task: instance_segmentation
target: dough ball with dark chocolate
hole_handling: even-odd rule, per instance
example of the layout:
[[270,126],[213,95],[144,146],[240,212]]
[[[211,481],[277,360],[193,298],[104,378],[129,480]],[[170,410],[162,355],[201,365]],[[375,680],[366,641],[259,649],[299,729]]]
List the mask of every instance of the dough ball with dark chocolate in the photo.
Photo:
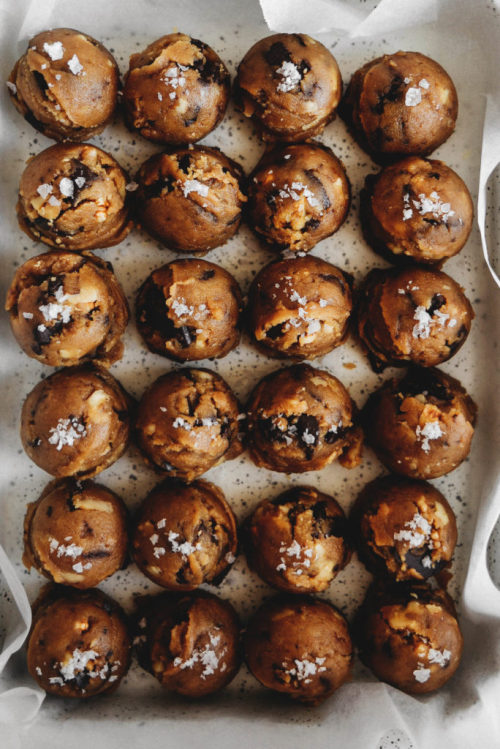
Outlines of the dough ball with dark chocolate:
[[402,379],[391,379],[371,395],[363,410],[363,420],[367,442],[385,466],[396,473],[415,478],[429,479],[445,475],[459,466],[466,458],[469,452],[474,431],[477,409],[475,403],[457,380],[435,368],[427,369],[412,367]]
[[325,601],[304,597],[294,598],[276,597],[263,605],[249,622],[244,641],[245,660],[252,674],[266,687],[309,705],[318,705],[350,678],[353,654],[352,644],[346,620],[333,606]]
[[142,165],[136,177],[138,186],[135,196],[141,225],[170,249],[181,252],[202,254],[215,247],[222,245],[235,234],[240,224],[242,208],[246,199],[243,189],[243,173],[242,168],[216,148],[198,146],[167,153],[155,154]]
[[191,591],[204,583],[219,584],[226,575],[235,559],[238,544],[235,517],[221,490],[213,484],[205,481],[197,481],[187,485],[167,479],[150,493],[140,508],[135,519],[132,544],[134,558],[141,571],[157,584],[172,590]]
[[322,356],[341,344],[347,336],[352,306],[351,279],[338,268],[319,258],[309,255],[294,259],[278,260],[268,265],[257,274],[250,288],[248,300],[248,325],[251,336],[267,354],[301,360]]
[[334,498],[308,486],[304,486],[287,490],[274,499],[261,502],[245,523],[245,536],[248,562],[264,581],[275,588],[292,593],[311,593],[324,591],[338,573],[349,561],[351,554],[350,546],[346,538],[347,526],[343,510]]
[[458,102],[456,90],[452,80],[440,64],[420,53],[401,51],[372,60],[354,73],[341,106],[341,114],[352,128],[359,143],[374,159],[384,161],[408,155],[428,155],[446,140],[454,131],[458,110]]
[[249,221],[252,228],[276,249],[307,252],[320,241],[337,231],[346,218],[350,202],[350,187],[343,165],[330,149],[319,143],[306,143],[277,148],[266,153],[255,169],[249,181]]
[[204,697],[225,687],[234,678],[240,667],[240,624],[236,613],[230,603],[206,592],[199,592],[189,595],[179,595],[165,594],[140,600],[138,608],[136,642],[140,664],[155,676],[164,688],[190,698]]
[[119,86],[119,72],[115,59],[105,47],[87,34],[69,28],[59,28],[41,32],[29,41],[27,51],[17,62],[10,76],[8,85],[13,103],[27,121],[46,136],[59,141],[81,141],[89,139],[101,132],[111,119],[116,105]]
[[198,141],[214,129],[223,118],[230,95],[230,76],[223,62],[207,44],[181,33],[172,33],[154,41],[143,51],[131,56],[129,69],[126,75],[123,95],[126,117],[130,127],[139,131],[142,136],[155,142],[173,145],[182,145]]
[[136,426],[137,442],[147,460],[157,469],[168,472],[170,477],[179,478],[189,482],[197,478],[213,467],[240,454],[242,450],[240,427],[240,413],[238,401],[223,378],[210,370],[185,368],[172,371],[158,378],[146,391],[139,405]]
[[421,694],[433,691],[441,687],[453,676],[460,662],[463,646],[463,641],[452,600],[444,590],[431,588],[422,583],[394,583],[388,586],[374,585],[370,589],[357,617],[356,637],[360,658],[376,677],[410,694]]
[[83,589],[96,586],[123,566],[126,560],[128,542],[127,523],[127,510],[122,500],[107,488],[91,481],[79,482],[72,478],[54,480],[47,485],[38,500],[28,505],[24,523],[24,548],[23,561],[28,570],[32,567],[55,582]]
[[355,416],[355,407],[346,389],[341,382],[327,371],[315,369],[308,365],[302,364],[272,372],[261,380],[252,392],[247,406],[248,416],[248,435],[250,454],[256,465],[277,471],[289,473],[302,472],[321,469],[338,458],[345,467],[351,468],[359,464],[363,439],[360,428],[354,424]]
[[388,365],[403,365],[409,362],[426,367],[434,366],[448,360],[458,351],[467,338],[474,315],[472,307],[459,284],[443,272],[416,266],[412,266],[402,269],[376,269],[369,273],[360,291],[357,315],[359,337],[366,347],[375,370],[379,370]]
[[27,644],[27,663],[30,674],[47,693],[61,697],[86,698],[114,691],[129,668],[131,645],[127,621],[124,613],[114,601],[99,590],[78,591],[70,588],[50,586],[34,605],[33,621]]
[[79,478],[89,478],[102,471],[116,461],[125,452],[129,436],[131,399],[116,379],[105,370],[91,363],[58,371],[38,383],[25,399],[22,410],[21,423],[21,437],[24,448],[30,458],[42,469],[56,477],[73,476]]
[[17,209],[19,225],[32,239],[60,249],[79,251],[108,247],[120,243],[128,234],[132,226],[128,216],[127,177],[123,170],[113,157],[95,146],[86,144],[57,144],[43,151],[30,160],[21,177]]
[[154,352],[180,362],[223,357],[239,343],[240,336],[239,321],[242,305],[241,291],[234,277],[219,266],[203,260],[186,259],[171,262],[153,271],[141,287],[138,293],[136,308],[137,325],[140,333],[149,349]]
[[283,34],[273,34],[257,42],[247,53],[239,65],[235,85],[235,96],[237,104],[245,116],[253,118],[261,136],[265,140],[289,142],[299,142],[319,134],[333,118],[342,94],[342,79],[336,60],[325,46],[305,34]]
[[391,475],[379,478],[367,484],[359,496],[352,511],[353,537],[357,539],[359,556],[370,572],[400,581],[405,580],[422,581],[435,574],[451,562],[457,538],[457,531],[455,515],[447,500],[437,489],[427,482],[412,480]]
[[361,194],[361,217],[365,238],[374,250],[391,262],[402,262],[410,260],[426,264],[440,264],[456,254],[463,248],[471,231],[474,211],[471,197],[466,185],[457,173],[440,161],[409,157],[383,169],[379,174],[367,176],[365,189]]
[[17,270],[7,295],[6,308],[10,315],[11,328],[17,341],[25,353],[43,363],[52,366],[64,366],[75,365],[87,360],[95,360],[106,367],[122,357],[123,350],[122,337],[129,319],[129,313],[126,298],[115,276],[111,265],[92,255],[83,256],[62,251],[53,251],[29,259]]

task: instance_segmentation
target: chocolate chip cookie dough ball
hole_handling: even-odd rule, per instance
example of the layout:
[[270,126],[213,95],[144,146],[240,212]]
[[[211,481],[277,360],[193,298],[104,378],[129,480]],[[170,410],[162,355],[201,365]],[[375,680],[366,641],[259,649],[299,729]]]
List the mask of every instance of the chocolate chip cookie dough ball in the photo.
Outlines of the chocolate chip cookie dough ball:
[[56,477],[72,476],[88,479],[111,465],[123,454],[128,443],[131,399],[118,382],[105,370],[89,363],[56,372],[37,384],[25,399],[22,410],[21,423],[21,439],[26,453],[39,467]]
[[376,677],[410,694],[421,694],[433,691],[444,685],[455,673],[462,655],[463,641],[452,600],[442,589],[433,590],[424,584],[399,583],[384,587],[376,584],[371,588],[357,618],[356,637],[361,660],[372,670]]
[[235,86],[235,96],[237,104],[245,116],[253,118],[263,140],[291,142],[299,142],[319,134],[333,118],[342,93],[342,80],[336,60],[321,43],[304,34],[275,34],[259,41],[248,51],[239,66]]
[[126,75],[123,97],[127,120],[131,128],[138,130],[143,137],[155,142],[173,145],[182,145],[198,141],[214,129],[223,118],[230,94],[230,77],[225,65],[218,56],[207,44],[181,33],[174,33],[162,37],[152,43],[142,52],[131,56],[129,70]]
[[119,86],[119,71],[115,60],[108,50],[96,40],[81,32],[65,27],[39,33],[29,41],[27,51],[17,62],[10,76],[8,86],[14,105],[30,124],[46,136],[58,141],[81,141],[91,138],[101,132],[111,119],[116,105]]
[[56,582],[82,589],[95,586],[121,568],[125,563],[128,543],[127,524],[127,510],[122,500],[107,488],[90,481],[78,482],[73,477],[53,481],[47,485],[38,500],[28,505],[24,523],[24,547],[23,562],[27,569],[33,567],[40,573]]
[[454,131],[458,110],[458,101],[455,86],[446,71],[435,61],[418,52],[398,52],[372,60],[354,73],[341,106],[341,114],[352,128],[359,143],[374,159],[383,162],[408,155],[428,155],[446,140]]
[[458,381],[436,369],[423,369],[414,367],[401,379],[391,379],[372,395],[363,409],[363,420],[367,442],[387,468],[399,474],[422,479],[436,478],[453,470],[465,460],[469,452],[476,419],[477,407]]
[[248,299],[248,328],[253,339],[269,355],[300,360],[311,359],[325,354],[343,343],[347,335],[352,306],[351,278],[336,267],[313,255],[295,259],[275,261],[261,270],[255,278],[250,288]]
[[434,366],[448,360],[457,352],[466,340],[474,314],[470,303],[460,286],[451,277],[440,271],[414,266],[403,269],[376,269],[369,273],[360,291],[357,315],[359,337],[368,350],[370,359],[375,370],[379,371],[388,365],[402,365],[408,362],[426,367]]
[[185,368],[162,375],[146,391],[139,405],[136,426],[136,438],[146,460],[159,470],[168,472],[170,477],[179,478],[191,482],[213,467],[240,454],[242,450],[240,428],[240,414],[238,401],[223,378],[210,370]]
[[252,228],[276,249],[307,252],[323,239],[336,232],[345,220],[350,202],[350,188],[344,166],[328,147],[318,143],[306,143],[277,148],[266,153],[255,169],[249,181],[249,220]]
[[151,351],[177,361],[193,361],[209,358],[223,357],[239,343],[240,336],[239,321],[242,305],[241,291],[235,279],[220,266],[201,260],[187,259],[172,262],[153,271],[139,290],[136,307],[136,314],[138,330]]
[[47,693],[62,697],[87,698],[114,691],[129,668],[131,644],[125,614],[113,600],[99,590],[80,591],[58,586],[49,586],[34,606],[33,622],[27,643],[27,663],[30,674]]
[[452,509],[443,495],[429,483],[393,476],[385,476],[370,482],[359,495],[352,512],[353,537],[358,539],[358,553],[368,570],[378,575],[389,577],[399,581],[405,580],[422,581],[435,574],[451,562],[457,538],[456,520]]
[[402,262],[410,260],[425,264],[440,264],[459,252],[465,244],[471,231],[473,218],[473,204],[469,191],[461,178],[441,161],[410,157],[383,169],[379,174],[367,176],[365,189],[361,194],[361,218],[365,238],[373,249],[391,262]]
[[136,639],[140,664],[157,678],[164,688],[190,698],[204,697],[225,687],[234,677],[240,668],[240,627],[237,615],[230,603],[205,592],[198,592],[193,594],[180,596],[165,594],[141,600],[138,611],[138,634]]
[[107,366],[121,358],[123,351],[122,336],[128,323],[129,313],[126,298],[115,276],[111,265],[92,255],[82,255],[54,250],[30,259],[17,270],[7,295],[6,306],[14,336],[25,353],[43,363],[52,366],[64,366],[75,365],[91,359]]
[[86,144],[57,144],[43,151],[30,160],[21,177],[17,210],[19,225],[32,239],[60,249],[79,251],[108,247],[120,243],[128,234],[132,226],[128,216],[128,202],[126,198],[126,175],[114,158],[97,147]]
[[246,198],[243,191],[243,172],[240,166],[215,148],[198,146],[169,153],[155,154],[142,165],[136,177],[139,186],[135,195],[140,221],[145,230],[157,238],[169,248],[176,251],[203,254],[213,248],[223,244],[234,235],[240,224],[242,208]]
[[311,593],[324,591],[338,573],[348,563],[351,553],[347,538],[347,525],[343,510],[334,498],[318,491],[312,487],[304,486],[287,490],[274,499],[261,502],[245,524],[245,538],[248,563],[264,581],[275,588],[292,593]]
[[273,372],[261,380],[251,394],[247,408],[248,414],[248,437],[250,454],[255,464],[272,470],[289,473],[302,472],[321,469],[338,458],[344,467],[352,468],[359,464],[361,456],[362,438],[361,429],[354,424],[355,407],[346,389],[339,380],[326,371],[314,369],[308,365],[302,364]]
[[133,553],[135,561],[143,573],[156,583],[170,590],[188,591],[193,590],[203,583],[219,584],[228,572],[237,552],[236,519],[221,490],[213,484],[203,481],[196,481],[188,486],[168,479],[150,493],[140,508],[134,522]]
[[294,598],[277,597],[264,604],[249,622],[244,642],[245,659],[252,674],[267,688],[287,694],[292,698],[309,705],[318,705],[350,678],[352,661],[352,645],[346,620],[333,606],[326,602],[306,597]]

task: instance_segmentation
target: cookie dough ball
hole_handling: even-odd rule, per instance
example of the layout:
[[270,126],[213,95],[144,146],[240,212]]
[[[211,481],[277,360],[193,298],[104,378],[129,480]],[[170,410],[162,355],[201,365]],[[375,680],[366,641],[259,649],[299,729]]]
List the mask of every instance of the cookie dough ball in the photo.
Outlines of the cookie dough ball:
[[354,423],[354,405],[346,389],[339,380],[324,370],[317,370],[304,363],[273,372],[261,380],[251,394],[247,408],[248,414],[248,433],[250,454],[256,465],[280,472],[292,473],[319,470],[338,458],[345,467],[351,468],[359,464],[363,437],[361,431]]
[[456,519],[452,509],[443,495],[429,483],[393,476],[385,476],[370,482],[359,495],[352,512],[353,535],[358,541],[358,552],[367,569],[377,575],[387,576],[399,581],[406,580],[421,581],[435,574],[451,562],[457,539]]
[[240,224],[242,208],[246,198],[243,191],[243,172],[240,166],[215,148],[198,146],[169,153],[155,154],[142,165],[136,177],[138,186],[135,197],[142,226],[169,248],[176,251],[202,254],[215,247],[222,245],[235,234]]
[[415,266],[404,269],[376,269],[369,273],[360,292],[357,316],[359,337],[367,349],[375,371],[379,371],[388,365],[403,365],[409,362],[426,367],[434,366],[448,360],[458,351],[467,338],[474,315],[471,305],[460,286],[451,277],[440,271]]
[[249,622],[244,642],[245,658],[250,671],[263,685],[275,691],[285,693],[294,699],[309,705],[318,705],[350,678],[352,661],[352,645],[346,620],[333,606],[326,602],[305,597],[297,598],[287,598],[277,597],[264,604]]
[[115,494],[103,486],[90,481],[78,482],[73,477],[53,481],[46,486],[39,499],[28,505],[24,523],[24,547],[23,562],[27,569],[33,568],[55,582],[83,589],[95,586],[125,565],[128,544],[127,523],[127,510],[122,500]]
[[470,193],[461,178],[441,161],[410,157],[383,169],[379,174],[367,176],[365,189],[361,194],[361,218],[365,238],[373,249],[391,262],[402,262],[410,260],[425,264],[440,264],[459,252],[465,244],[471,231],[474,211]]
[[347,335],[352,306],[351,278],[332,264],[313,256],[274,261],[260,271],[251,285],[248,298],[248,328],[253,339],[268,355],[303,360],[322,356],[343,343]]
[[255,169],[249,181],[249,225],[275,249],[307,252],[320,241],[337,231],[346,218],[350,202],[350,187],[344,167],[330,149],[318,143],[306,143],[277,148],[265,154]]
[[123,350],[122,337],[129,319],[128,305],[124,293],[115,276],[111,265],[92,255],[82,255],[55,250],[30,259],[17,270],[7,295],[6,306],[14,336],[25,353],[42,363],[52,366],[69,366],[93,359],[106,367],[122,357]]
[[342,79],[336,60],[321,43],[304,34],[275,34],[259,41],[249,50],[239,65],[235,85],[235,96],[237,104],[245,116],[253,118],[263,140],[290,142],[299,142],[319,134],[333,118],[342,94]]
[[108,247],[120,243],[132,228],[126,196],[127,176],[113,157],[95,146],[84,144],[57,144],[43,151],[30,160],[21,177],[17,207],[19,226],[32,239],[60,249],[79,251]]
[[177,361],[193,361],[209,358],[223,357],[239,343],[240,337],[239,320],[242,307],[241,291],[236,281],[229,273],[219,266],[203,260],[188,259],[171,262],[153,271],[139,290],[136,307],[136,314],[138,330],[151,351]]
[[124,453],[128,443],[131,399],[118,382],[105,370],[95,365],[85,364],[56,372],[37,384],[24,401],[21,418],[21,440],[26,453],[42,469],[56,477],[73,476],[80,478],[90,478],[111,465]]
[[342,568],[346,567],[351,555],[350,546],[346,538],[347,526],[343,510],[334,498],[318,491],[312,487],[304,486],[287,490],[274,499],[261,502],[245,524],[245,537],[249,564],[265,582],[278,589],[292,593],[311,593],[324,591]]
[[142,52],[131,56],[129,70],[126,75],[123,95],[126,117],[130,127],[139,131],[142,136],[155,142],[173,145],[183,145],[198,141],[214,129],[223,118],[230,96],[230,77],[225,65],[215,52],[205,43],[181,33],[174,33],[162,37],[152,43]]
[[428,479],[445,475],[460,465],[468,455],[474,431],[477,409],[476,405],[457,380],[436,369],[424,369],[413,367],[401,380],[393,379],[387,382],[370,397],[364,409],[363,418],[367,441],[385,466],[396,473],[416,478]]
[[197,478],[213,467],[240,454],[242,450],[241,434],[239,428],[240,415],[238,401],[223,378],[210,370],[185,368],[167,373],[156,380],[144,394],[139,405],[136,427],[137,442],[147,461],[159,470],[168,472],[170,477],[179,478],[189,482]]
[[383,162],[408,155],[429,155],[453,133],[458,112],[458,101],[455,86],[446,71],[435,61],[419,53],[400,51],[394,54],[385,55],[366,64],[353,75],[341,107],[341,114],[351,126],[360,145],[375,159]]
[[30,674],[47,693],[62,697],[87,698],[114,691],[129,668],[131,644],[125,614],[115,602],[99,590],[78,591],[69,588],[50,586],[34,606],[33,621],[27,644],[27,663]]
[[87,34],[69,28],[59,28],[39,33],[29,41],[27,51],[17,62],[10,76],[8,86],[14,105],[30,124],[46,136],[55,140],[79,142],[89,139],[101,132],[111,119],[116,105],[119,86],[119,72],[115,59],[105,47]]
[[235,559],[238,544],[235,517],[221,490],[213,484],[203,481],[197,481],[187,486],[168,479],[153,490],[141,506],[135,519],[133,539],[133,553],[135,561],[143,573],[156,583],[170,590],[191,591],[204,583],[219,584],[226,575]]
[[190,698],[204,697],[223,688],[234,678],[240,667],[240,627],[237,615],[230,603],[204,591],[189,595],[177,596],[166,594],[142,600],[139,604],[137,638],[139,660],[142,666],[156,677],[164,688]]
[[399,583],[385,587],[373,585],[358,615],[357,630],[357,640],[360,658],[376,677],[410,694],[421,694],[433,691],[444,685],[455,673],[462,655],[463,641],[452,600],[442,589],[432,590],[423,583]]

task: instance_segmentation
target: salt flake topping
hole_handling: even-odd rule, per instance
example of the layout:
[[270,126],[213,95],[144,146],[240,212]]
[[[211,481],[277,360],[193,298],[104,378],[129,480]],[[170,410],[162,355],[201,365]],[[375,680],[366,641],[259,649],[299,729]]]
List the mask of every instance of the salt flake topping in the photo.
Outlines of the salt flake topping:
[[421,447],[423,451],[427,453],[430,452],[430,448],[429,441],[437,439],[444,435],[444,433],[441,428],[439,422],[428,422],[421,428],[418,424],[416,428],[416,434],[417,440],[421,439],[422,442]]
[[168,540],[174,553],[180,553],[185,559],[188,555],[192,554],[201,548],[201,545],[199,544],[194,545],[187,541],[180,543],[177,539],[179,538],[179,534],[173,531],[169,531],[168,536]]
[[293,660],[293,666],[288,667],[286,661],[281,664],[287,674],[293,677],[299,682],[304,682],[305,685],[312,681],[311,677],[319,673],[327,670],[325,666],[324,667],[325,657],[318,657],[313,660],[310,660],[306,658]]
[[404,524],[403,529],[394,534],[394,541],[404,541],[408,542],[410,548],[417,548],[421,546],[427,541],[429,548],[432,548],[432,543],[430,539],[430,535],[432,530],[432,525],[418,512],[414,514],[412,519]]
[[43,49],[47,54],[51,60],[56,61],[63,58],[64,54],[64,47],[60,41],[57,41],[51,44],[46,42],[43,45]]
[[64,324],[70,323],[72,309],[71,306],[65,305],[62,303],[69,297],[63,293],[62,287],[59,287],[55,292],[56,303],[49,303],[45,305],[41,305],[39,308],[46,322],[61,322]]
[[85,427],[78,418],[74,417],[66,419],[60,419],[55,427],[50,429],[50,436],[48,440],[50,444],[55,445],[57,450],[60,451],[65,445],[73,446],[75,441],[87,435]]
[[182,183],[181,188],[184,195],[186,197],[192,192],[198,193],[203,197],[207,197],[209,191],[209,187],[198,180],[194,179],[192,180],[187,180]]
[[83,66],[80,62],[76,54],[74,54],[67,64],[71,72],[76,75],[80,74],[83,70]]
[[294,63],[290,61],[285,61],[276,71],[277,74],[281,76],[282,80],[277,86],[277,91],[285,93],[292,91],[298,84],[301,80],[302,77],[300,71]]
[[299,201],[301,197],[305,198],[311,207],[315,208],[320,207],[320,203],[309,188],[301,182],[294,181],[291,185],[285,184],[282,189],[279,190],[279,196],[284,199],[287,198],[291,198],[295,201]]
[[46,199],[47,198],[49,194],[51,194],[53,189],[51,185],[47,183],[42,183],[37,189],[38,194],[44,199]]
[[192,656],[188,659],[184,660],[180,657],[176,657],[173,662],[174,667],[177,667],[183,670],[187,668],[192,669],[198,662],[204,667],[200,677],[205,680],[207,676],[213,675],[217,670],[224,671],[227,665],[220,662],[228,649],[224,647],[218,655],[215,649],[219,644],[221,636],[210,633],[209,635],[210,643],[203,648],[195,648],[192,652]]
[[423,664],[419,664],[417,669],[414,670],[413,673],[415,680],[420,683],[426,683],[430,677],[431,673],[430,669],[425,668]]
[[9,81],[7,81],[6,84],[10,92],[15,95],[16,93],[17,95],[17,87],[13,82]]
[[456,319],[450,319],[449,314],[436,310],[431,317],[424,306],[419,306],[415,309],[414,318],[418,323],[413,327],[412,334],[414,338],[426,339],[430,336],[433,326],[438,325],[442,328],[444,328],[447,322],[447,327],[453,328],[456,324]]

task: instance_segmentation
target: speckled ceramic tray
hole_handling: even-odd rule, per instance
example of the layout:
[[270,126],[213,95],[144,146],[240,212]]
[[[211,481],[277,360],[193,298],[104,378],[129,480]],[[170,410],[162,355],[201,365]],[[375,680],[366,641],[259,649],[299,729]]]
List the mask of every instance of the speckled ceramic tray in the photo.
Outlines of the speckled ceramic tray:
[[[374,746],[389,729],[414,731],[420,721],[448,727],[449,746],[460,746],[460,723],[476,714],[479,680],[491,678],[495,666],[491,648],[492,629],[480,629],[467,617],[464,662],[455,678],[438,694],[416,700],[378,683],[357,661],[353,680],[318,709],[302,708],[264,692],[244,668],[226,691],[204,702],[190,704],[163,693],[154,679],[135,664],[115,695],[83,704],[47,698],[34,724],[11,736],[22,746],[79,746],[114,747],[126,742],[139,747],[160,740],[168,747],[183,741],[193,747],[265,746],[298,747],[306,741],[323,748],[341,740],[346,746]],[[250,45],[269,33],[256,0],[246,2],[178,0],[136,3],[131,0],[79,3],[68,0],[43,7],[28,2],[2,3],[10,38],[3,40],[1,67],[4,81],[31,33],[49,27],[68,26],[88,32],[103,42],[114,54],[124,73],[130,55],[164,33],[179,29],[211,44],[232,72]],[[458,516],[459,539],[450,591],[458,601],[464,582],[474,530],[477,505],[484,482],[497,471],[498,456],[490,453],[494,422],[490,402],[491,388],[499,385],[496,347],[498,298],[483,261],[476,228],[463,252],[444,267],[465,288],[477,315],[468,342],[442,369],[461,380],[479,405],[479,426],[470,457],[460,468],[432,483],[444,493]],[[434,155],[458,171],[476,198],[479,169],[483,113],[488,74],[477,29],[464,42],[462,22],[454,17],[450,4],[444,3],[445,21],[370,39],[344,40],[334,46],[335,35],[317,35],[336,55],[345,83],[359,66],[379,54],[401,48],[418,50],[438,60],[449,71],[459,91],[460,111],[456,132]],[[22,522],[27,502],[34,501],[50,478],[24,455],[18,434],[19,412],[24,395],[50,370],[18,351],[4,314],[2,318],[2,438],[0,538],[32,599],[44,582],[36,572],[27,573],[21,565]],[[289,476],[256,468],[246,454],[207,473],[206,478],[221,486],[240,521],[262,498],[276,495],[288,486],[308,483],[336,497],[346,511],[363,484],[385,471],[368,447],[360,467],[350,471],[335,464],[320,472]],[[2,93],[2,299],[17,265],[47,248],[29,241],[17,226],[14,208],[18,181],[27,158],[52,144],[21,119]],[[320,137],[345,164],[354,196],[348,220],[337,234],[317,245],[313,252],[352,274],[358,283],[371,268],[386,265],[363,241],[358,220],[358,196],[366,175],[378,169],[354,143],[343,122],[337,118]],[[133,308],[135,292],[152,269],[176,257],[145,234],[135,229],[121,245],[97,253],[111,262]],[[342,347],[312,363],[329,370],[345,384],[360,407],[374,389],[394,372],[374,375],[358,344],[351,337]],[[132,321],[125,336],[125,357],[110,370],[137,399],[155,378],[176,365],[146,351]],[[245,293],[255,273],[274,257],[244,225],[234,239],[206,256],[235,275]],[[239,348],[220,361],[202,362],[224,376],[243,403],[257,380],[283,364],[257,353],[244,336]],[[116,464],[99,476],[99,480],[122,496],[132,511],[159,480],[133,447]],[[219,147],[249,172],[264,151],[252,128],[231,106],[221,126],[203,141]],[[244,622],[271,590],[257,579],[241,555],[217,593],[233,602]],[[132,175],[143,160],[160,148],[128,132],[118,117],[94,143],[110,152]],[[361,601],[370,578],[356,557],[332,584],[326,596],[350,618]],[[134,595],[158,590],[132,565],[100,586],[130,611]]]

